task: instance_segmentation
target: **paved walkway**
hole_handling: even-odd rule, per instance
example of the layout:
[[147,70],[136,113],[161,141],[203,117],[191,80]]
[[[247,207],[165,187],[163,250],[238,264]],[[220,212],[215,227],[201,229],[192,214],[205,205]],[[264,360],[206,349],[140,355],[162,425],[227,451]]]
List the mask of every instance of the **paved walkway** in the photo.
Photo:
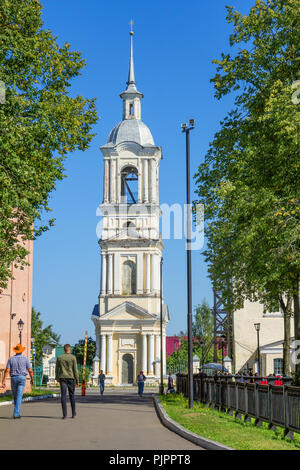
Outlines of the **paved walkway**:
[[[137,396],[136,391],[117,391],[108,391],[102,398],[94,392],[89,391],[85,397],[77,396],[77,415],[75,419],[68,418],[62,421],[60,399],[52,399],[23,403],[21,413],[23,417],[19,420],[11,419],[13,409],[12,405],[0,407],[0,449],[4,450],[19,449],[44,449],[51,450],[55,449],[118,450],[200,450],[200,448],[165,428],[160,422],[153,407],[151,393],[147,393],[141,398]],[[71,415],[70,405],[68,403],[68,411]]]

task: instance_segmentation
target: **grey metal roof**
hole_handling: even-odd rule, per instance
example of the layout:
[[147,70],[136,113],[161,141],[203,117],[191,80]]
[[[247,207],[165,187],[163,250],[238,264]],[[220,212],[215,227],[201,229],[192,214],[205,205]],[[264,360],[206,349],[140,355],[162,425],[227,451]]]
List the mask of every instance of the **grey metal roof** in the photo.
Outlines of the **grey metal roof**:
[[100,305],[96,304],[93,309],[92,314],[92,315],[96,316],[100,316],[99,313],[99,306]]
[[117,145],[124,142],[134,142],[139,144],[142,146],[154,146],[154,140],[151,133],[149,129],[141,120],[133,119],[127,119],[118,123],[112,130],[109,135],[107,143],[110,144]]

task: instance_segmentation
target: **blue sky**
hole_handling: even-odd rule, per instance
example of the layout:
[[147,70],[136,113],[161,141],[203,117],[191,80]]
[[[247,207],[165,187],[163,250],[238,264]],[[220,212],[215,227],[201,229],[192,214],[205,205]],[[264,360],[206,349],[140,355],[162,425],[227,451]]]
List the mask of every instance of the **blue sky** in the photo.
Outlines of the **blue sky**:
[[[217,67],[211,62],[230,50],[228,39],[233,27],[227,24],[225,7],[228,3],[246,15],[255,0],[216,0],[209,2],[194,0],[184,3],[178,0],[154,0],[150,1],[124,0],[105,1],[101,0],[42,0],[44,27],[50,29],[61,44],[68,41],[75,50],[80,50],[87,63],[80,76],[72,82],[71,94],[97,98],[97,107],[100,118],[95,128],[96,135],[88,151],[70,154],[66,163],[67,178],[57,184],[57,189],[51,196],[52,217],[56,217],[56,226],[34,242],[33,306],[41,312],[45,324],[52,323],[55,331],[62,335],[61,341],[75,343],[87,331],[94,337],[94,328],[90,319],[92,308],[97,301],[100,283],[100,254],[96,234],[96,209],[102,199],[103,161],[99,147],[104,144],[110,131],[122,119],[122,104],[119,94],[124,90],[128,72],[129,48],[129,20],[134,19],[134,58],[137,87],[144,95],[142,102],[142,120],[149,126],[156,144],[163,147],[163,159],[160,166],[160,203],[185,203],[185,139],[179,126],[190,118],[196,119],[196,127],[191,134],[191,174],[195,174],[198,164],[202,162],[220,122],[233,105],[233,97],[229,96],[221,101],[216,101],[210,80],[214,75]],[[166,334],[172,335],[186,328],[186,254],[184,240],[166,240],[164,254],[164,298],[169,307],[171,319]],[[192,251],[193,305],[198,304],[204,298],[212,304],[212,290],[201,251]]]

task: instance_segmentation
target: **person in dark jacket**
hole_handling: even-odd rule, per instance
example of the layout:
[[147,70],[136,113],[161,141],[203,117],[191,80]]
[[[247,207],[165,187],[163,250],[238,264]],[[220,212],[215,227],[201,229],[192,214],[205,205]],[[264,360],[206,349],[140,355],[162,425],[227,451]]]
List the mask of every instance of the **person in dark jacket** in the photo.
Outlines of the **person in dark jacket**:
[[55,374],[56,378],[56,381],[60,383],[61,393],[61,400],[63,416],[64,420],[67,416],[67,389],[68,391],[71,404],[72,414],[72,418],[75,418],[76,414],[75,405],[75,384],[78,385],[79,381],[79,377],[78,373],[76,357],[71,354],[71,346],[65,343],[64,348],[65,353],[58,357],[56,363],[56,370]]
[[100,393],[101,397],[103,395],[105,386],[105,373],[104,375],[103,370],[101,370],[99,376]]
[[167,393],[174,393],[175,391],[174,387],[174,383],[173,379],[172,374],[173,373],[169,372],[168,381],[168,386]]

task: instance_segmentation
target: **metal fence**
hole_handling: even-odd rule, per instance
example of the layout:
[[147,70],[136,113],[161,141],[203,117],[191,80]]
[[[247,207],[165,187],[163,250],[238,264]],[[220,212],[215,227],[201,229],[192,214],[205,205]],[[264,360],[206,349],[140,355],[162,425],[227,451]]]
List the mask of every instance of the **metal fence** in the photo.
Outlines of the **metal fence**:
[[179,360],[177,363],[173,364],[168,364],[166,365],[167,373],[172,372],[172,374],[182,373],[187,372],[188,368],[188,361],[186,360]]
[[[279,382],[277,377],[272,378],[232,376],[228,375],[226,376],[204,377],[198,374],[193,377],[194,399],[198,401],[220,409],[239,418],[243,414],[246,421],[250,421],[254,417],[256,426],[261,426],[263,421],[269,423],[269,428],[275,430],[277,426],[283,427],[285,436],[292,438],[294,432],[300,433],[300,387],[292,386],[292,378],[282,378]],[[188,396],[188,385],[187,374],[177,374],[176,386],[177,392]]]

